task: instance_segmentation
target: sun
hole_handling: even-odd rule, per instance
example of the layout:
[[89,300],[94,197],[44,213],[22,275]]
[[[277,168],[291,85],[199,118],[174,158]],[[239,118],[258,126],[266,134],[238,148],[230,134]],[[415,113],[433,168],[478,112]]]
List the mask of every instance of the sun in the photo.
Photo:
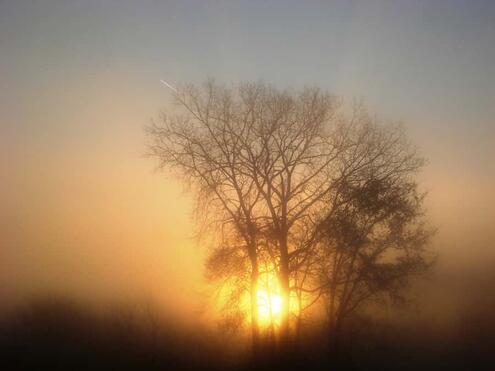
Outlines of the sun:
[[258,318],[260,325],[268,326],[280,324],[282,314],[283,302],[278,285],[278,281],[275,275],[269,274],[264,274],[259,281],[257,292],[257,298]]
[[257,300],[259,320],[263,322],[270,322],[276,320],[280,316],[282,309],[282,298],[277,294],[270,293],[266,290],[262,289],[258,289],[257,294]]

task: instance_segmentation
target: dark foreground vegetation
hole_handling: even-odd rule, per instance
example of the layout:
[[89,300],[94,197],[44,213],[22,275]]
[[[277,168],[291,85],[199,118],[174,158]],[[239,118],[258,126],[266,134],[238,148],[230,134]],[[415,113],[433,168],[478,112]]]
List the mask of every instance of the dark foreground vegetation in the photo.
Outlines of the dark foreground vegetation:
[[459,370],[489,369],[494,346],[495,322],[493,316],[495,306],[485,300],[484,306],[465,310],[458,325],[449,332],[441,332],[433,327],[419,324],[415,327],[394,322],[381,320],[367,321],[362,318],[349,326],[340,354],[329,354],[326,339],[328,334],[320,327],[308,332],[303,346],[293,345],[289,355],[277,355],[273,351],[254,363],[249,356],[249,341],[238,341],[238,336],[181,324],[171,319],[161,319],[146,308],[142,311],[121,307],[104,311],[90,310],[66,300],[52,299],[43,299],[23,308],[2,321],[0,336],[0,370],[7,370],[185,370],[243,370],[256,369],[311,370],[328,369],[351,370]]

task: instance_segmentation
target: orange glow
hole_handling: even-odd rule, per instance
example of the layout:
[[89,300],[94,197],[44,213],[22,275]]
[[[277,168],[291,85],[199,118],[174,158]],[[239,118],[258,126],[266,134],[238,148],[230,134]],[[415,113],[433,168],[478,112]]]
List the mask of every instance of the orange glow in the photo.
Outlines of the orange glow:
[[279,325],[281,321],[283,301],[276,275],[272,273],[265,273],[260,276],[258,283],[257,298],[257,302],[259,322],[261,326]]

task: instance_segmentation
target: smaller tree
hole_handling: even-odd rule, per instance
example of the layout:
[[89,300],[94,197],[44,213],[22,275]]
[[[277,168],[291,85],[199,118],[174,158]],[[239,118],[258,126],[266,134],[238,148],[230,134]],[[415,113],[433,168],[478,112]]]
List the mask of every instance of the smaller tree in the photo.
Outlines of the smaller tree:
[[424,160],[417,155],[415,150],[405,139],[404,133],[400,127],[374,127],[368,135],[379,140],[367,140],[366,150],[367,156],[373,158],[372,165],[342,182],[335,207],[320,221],[317,227],[317,248],[320,259],[319,273],[320,289],[326,300],[332,341],[337,351],[345,320],[365,304],[375,300],[390,300],[394,302],[400,302],[404,300],[405,289],[413,276],[425,271],[433,261],[426,249],[427,243],[433,232],[424,219],[423,203],[425,194],[419,192],[414,175],[423,166]]

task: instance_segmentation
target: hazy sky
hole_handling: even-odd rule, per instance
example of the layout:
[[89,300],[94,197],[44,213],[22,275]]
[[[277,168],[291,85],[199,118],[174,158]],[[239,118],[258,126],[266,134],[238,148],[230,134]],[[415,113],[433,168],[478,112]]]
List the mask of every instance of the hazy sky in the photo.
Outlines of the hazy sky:
[[283,86],[316,85],[347,97],[364,97],[373,111],[383,118],[404,120],[410,135],[430,161],[421,178],[423,187],[430,191],[428,203],[430,217],[439,230],[434,243],[441,255],[441,265],[467,271],[481,262],[495,262],[495,162],[495,2],[491,1],[304,1],[14,1],[0,0],[0,302],[14,302],[36,291],[49,289],[90,298],[129,296],[192,303],[197,301],[201,271],[201,252],[191,239],[190,201],[173,178],[152,172],[155,164],[142,156],[145,151],[144,126],[165,107],[170,95],[158,79],[163,78],[172,83],[201,81],[210,76],[225,82],[261,80]]

